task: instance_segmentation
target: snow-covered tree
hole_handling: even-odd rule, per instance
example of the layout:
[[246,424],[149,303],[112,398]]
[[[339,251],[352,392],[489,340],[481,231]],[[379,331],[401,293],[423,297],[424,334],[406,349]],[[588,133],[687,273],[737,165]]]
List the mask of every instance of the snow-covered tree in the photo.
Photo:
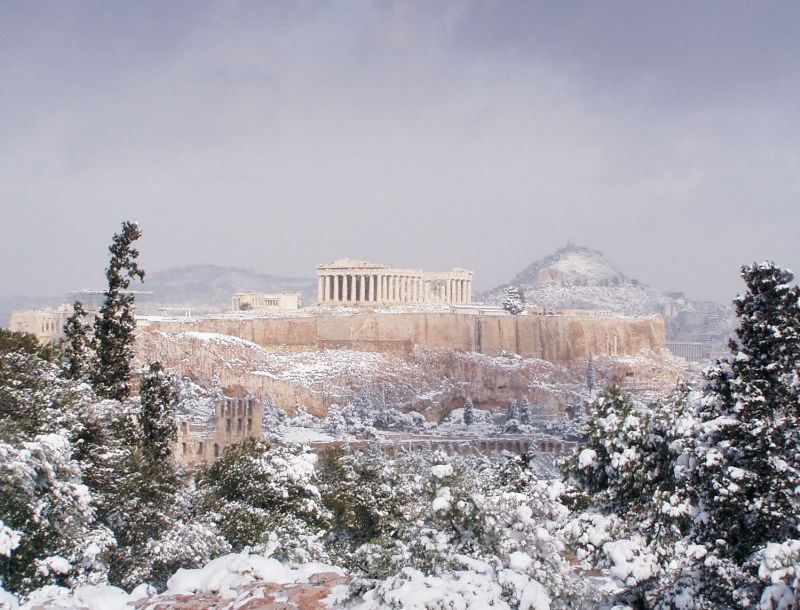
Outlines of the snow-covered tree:
[[[408,479],[413,475],[398,470],[378,454],[353,454],[339,447],[334,447],[321,453],[317,464],[316,477],[323,503],[330,513],[331,519],[325,542],[333,555],[365,573],[375,574],[380,568],[362,563],[374,552],[374,546],[389,546],[392,533],[405,518],[407,506],[413,499],[408,493]],[[363,549],[357,558],[352,554],[363,545],[369,545],[373,550]]]
[[797,536],[800,507],[800,432],[798,372],[800,363],[800,288],[790,285],[793,275],[769,262],[742,267],[742,274],[748,291],[734,301],[740,322],[736,341],[730,341],[731,354],[707,371],[708,385],[707,395],[699,412],[701,426],[693,456],[696,464],[691,481],[691,489],[701,517],[697,519],[693,539],[707,548],[711,554],[704,561],[704,579],[711,603],[729,603],[730,592],[713,584],[724,581],[721,569],[744,591],[751,587],[750,593],[739,593],[741,604],[760,596],[758,587],[752,588],[755,575],[744,567],[752,554],[769,543],[781,543]]
[[307,449],[294,446],[273,446],[252,437],[242,444],[228,447],[223,456],[207,469],[199,473],[197,478],[198,504],[201,513],[212,521],[235,551],[247,546],[260,545],[281,557],[296,559],[316,558],[324,552],[318,536],[330,516],[322,504],[319,490],[313,479],[316,456]]
[[504,291],[504,296],[501,302],[501,307],[507,311],[514,315],[518,315],[524,312],[525,308],[525,300],[524,295],[518,286],[507,286]]
[[45,584],[75,585],[103,582],[108,569],[103,557],[114,541],[110,531],[96,522],[90,491],[81,483],[79,465],[72,459],[69,440],[60,434],[46,434],[16,446],[0,441],[0,521],[18,534],[17,544],[6,559],[0,561],[0,580],[7,589],[24,592]]
[[529,401],[527,396],[523,396],[520,402],[519,411],[519,418],[521,423],[525,425],[530,425],[531,421],[531,409]]
[[475,423],[475,419],[474,406],[473,401],[469,398],[467,398],[464,405],[463,410],[463,420],[464,424],[469,426]]
[[50,347],[40,345],[33,335],[0,329],[0,439],[13,443],[20,440],[31,440],[38,434],[61,431],[64,426],[72,430],[77,426],[75,411],[68,408],[73,399],[75,384],[61,378],[61,370]]
[[83,379],[89,374],[89,368],[93,354],[94,338],[92,331],[93,326],[85,321],[88,315],[81,302],[77,300],[73,306],[73,312],[68,318],[63,328],[64,338],[61,343],[64,365],[64,374],[71,379]]
[[154,463],[165,463],[172,454],[173,445],[177,438],[176,409],[178,401],[177,378],[172,374],[167,373],[159,362],[153,362],[142,376],[140,390],[142,439],[141,437],[142,452]]
[[587,366],[587,387],[591,395],[593,393],[596,385],[596,376],[593,356],[590,352],[588,359]]
[[519,420],[519,405],[516,399],[511,398],[509,401],[507,407],[507,420]]
[[124,221],[120,234],[115,234],[109,249],[111,255],[106,274],[108,285],[104,295],[104,301],[95,320],[94,329],[96,353],[90,373],[96,391],[100,396],[122,400],[130,394],[129,380],[131,371],[132,347],[134,339],[135,321],[133,308],[135,296],[127,291],[132,280],[138,279],[143,282],[145,272],[137,265],[138,251],[132,245],[141,235],[141,230],[136,222]]

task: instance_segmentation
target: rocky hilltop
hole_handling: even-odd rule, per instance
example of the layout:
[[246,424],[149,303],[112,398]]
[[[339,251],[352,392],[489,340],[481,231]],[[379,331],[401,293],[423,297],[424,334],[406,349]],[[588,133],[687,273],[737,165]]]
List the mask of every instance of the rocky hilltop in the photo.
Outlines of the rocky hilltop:
[[571,242],[554,253],[529,265],[515,276],[511,281],[478,296],[480,300],[496,304],[502,300],[505,288],[510,285],[516,286],[523,290],[527,304],[548,309],[586,309],[615,311],[630,314],[648,314],[657,312],[664,299],[663,295],[638,280],[627,276],[605,258],[602,252],[578,245]]

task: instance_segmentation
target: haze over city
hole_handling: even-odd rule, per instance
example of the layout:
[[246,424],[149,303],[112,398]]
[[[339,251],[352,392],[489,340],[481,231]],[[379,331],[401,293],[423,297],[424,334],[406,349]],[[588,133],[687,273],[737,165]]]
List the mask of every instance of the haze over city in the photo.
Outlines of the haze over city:
[[270,274],[313,277],[315,264],[348,256],[405,267],[475,270],[475,289],[487,289],[510,280],[522,267],[571,241],[600,250],[626,273],[663,290],[683,290],[694,297],[728,301],[741,289],[738,265],[767,257],[786,267],[800,269],[800,244],[795,235],[800,219],[800,76],[799,5],[787,2],[557,3],[466,2],[240,3],[6,2],[0,5],[0,253],[5,260],[0,294],[36,296],[102,285],[108,243],[123,219],[137,219],[142,225],[141,264],[148,271],[199,263],[241,266]]

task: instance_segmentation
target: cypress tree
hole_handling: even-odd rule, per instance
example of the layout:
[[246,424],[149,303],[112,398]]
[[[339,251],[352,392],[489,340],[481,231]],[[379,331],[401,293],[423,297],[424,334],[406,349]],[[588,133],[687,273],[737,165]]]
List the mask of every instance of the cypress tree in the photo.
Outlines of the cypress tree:
[[468,425],[472,425],[475,421],[474,408],[473,401],[469,398],[467,398],[463,409],[463,420],[464,424]]
[[73,312],[66,321],[63,329],[65,337],[63,341],[64,377],[77,380],[84,378],[88,373],[89,368],[90,354],[93,347],[94,338],[91,333],[92,325],[84,322],[88,314],[80,301],[76,301],[73,306]]
[[110,262],[106,272],[108,287],[104,294],[104,301],[94,325],[96,345],[95,361],[91,375],[96,392],[103,397],[122,400],[130,394],[129,380],[130,376],[135,324],[133,307],[134,303],[134,296],[126,291],[134,278],[143,281],[145,273],[136,262],[139,252],[132,245],[142,234],[137,223],[126,221],[122,225],[122,231],[114,236],[109,250],[111,255]]
[[178,401],[178,393],[175,386],[175,380],[173,376],[165,372],[163,365],[159,362],[153,362],[142,378],[140,393],[142,437],[141,442],[144,456],[154,463],[163,463],[172,453],[173,444],[177,437],[177,430],[175,412]]

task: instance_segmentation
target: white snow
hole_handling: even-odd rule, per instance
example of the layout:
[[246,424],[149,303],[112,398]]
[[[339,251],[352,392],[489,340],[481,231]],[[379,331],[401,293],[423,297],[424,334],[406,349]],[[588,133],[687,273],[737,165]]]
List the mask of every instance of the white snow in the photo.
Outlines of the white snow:
[[307,582],[309,577],[316,573],[325,572],[344,573],[339,567],[318,563],[310,563],[292,566],[271,558],[242,552],[229,554],[213,560],[201,568],[195,569],[180,569],[167,581],[167,594],[189,594],[199,592],[212,592],[233,596],[235,589],[257,580],[283,584],[301,582]]
[[596,465],[597,454],[595,450],[586,448],[581,451],[578,457],[578,463],[580,468],[592,467]]
[[445,478],[453,475],[453,468],[451,464],[440,464],[432,466],[431,471],[434,478],[439,479]]
[[0,518],[0,556],[10,557],[12,551],[19,546],[21,537],[21,532],[7,527]]

